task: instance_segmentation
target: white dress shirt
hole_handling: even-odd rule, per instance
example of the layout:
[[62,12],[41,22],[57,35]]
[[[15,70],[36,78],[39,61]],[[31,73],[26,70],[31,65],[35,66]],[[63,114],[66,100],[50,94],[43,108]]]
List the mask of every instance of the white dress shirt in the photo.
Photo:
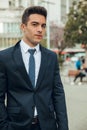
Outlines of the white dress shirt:
[[[39,46],[39,44],[33,48],[32,48],[22,40],[21,39],[20,45],[22,56],[25,67],[28,74],[29,74],[29,60],[30,54],[28,50],[31,49],[36,49],[35,54],[34,52],[35,64],[35,85],[36,85],[39,72],[41,61],[41,52]],[[37,114],[37,110],[35,106],[35,109],[34,116],[38,115]]]

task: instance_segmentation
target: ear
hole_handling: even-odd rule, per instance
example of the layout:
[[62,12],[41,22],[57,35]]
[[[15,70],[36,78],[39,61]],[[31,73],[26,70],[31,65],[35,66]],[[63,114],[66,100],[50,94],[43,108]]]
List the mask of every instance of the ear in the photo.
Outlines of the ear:
[[21,23],[20,27],[23,32],[25,31],[25,27],[26,25],[22,23]]

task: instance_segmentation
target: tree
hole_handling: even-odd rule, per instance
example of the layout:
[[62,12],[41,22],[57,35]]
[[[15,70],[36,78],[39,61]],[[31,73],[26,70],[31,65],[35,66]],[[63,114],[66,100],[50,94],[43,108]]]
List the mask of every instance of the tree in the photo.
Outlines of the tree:
[[63,27],[60,27],[55,24],[51,24],[50,29],[51,30],[50,33],[50,40],[51,48],[58,48],[59,45],[60,47],[59,43],[60,45],[63,39],[64,29]]
[[[81,43],[85,44],[86,54],[87,52],[87,0],[81,0],[78,2],[74,1],[72,4],[72,8],[71,6],[70,11],[68,15],[68,19],[65,26],[64,33],[64,38],[65,42],[69,44],[69,43],[72,44],[73,47],[75,44],[76,43],[83,44]],[[86,61],[87,63],[87,59],[86,57]]]

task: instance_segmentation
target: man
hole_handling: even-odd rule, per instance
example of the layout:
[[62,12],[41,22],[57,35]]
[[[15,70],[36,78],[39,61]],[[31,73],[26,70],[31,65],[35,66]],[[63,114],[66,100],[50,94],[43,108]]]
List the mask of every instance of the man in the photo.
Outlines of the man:
[[[65,97],[63,87],[59,73],[58,63],[56,54],[47,49],[43,47],[39,44],[41,41],[44,35],[46,28],[46,20],[47,12],[45,8],[43,7],[38,6],[34,6],[26,9],[23,14],[21,28],[23,32],[23,37],[21,41],[20,41],[14,46],[8,49],[4,50],[0,52],[0,130],[68,130],[67,111],[66,113]],[[4,102],[5,98],[5,94],[7,94],[7,104],[5,107]],[[31,54],[31,53],[33,49],[33,54]]]
[[79,70],[81,70],[82,63],[81,62],[81,58],[79,56],[78,61],[77,59],[75,66],[76,64],[76,69]]

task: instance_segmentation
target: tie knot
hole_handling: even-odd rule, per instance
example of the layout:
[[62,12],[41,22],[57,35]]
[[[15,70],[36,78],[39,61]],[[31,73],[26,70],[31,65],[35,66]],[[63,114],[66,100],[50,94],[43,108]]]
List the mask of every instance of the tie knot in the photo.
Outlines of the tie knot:
[[36,50],[37,49],[30,49],[28,50],[31,55],[35,55],[34,54]]

